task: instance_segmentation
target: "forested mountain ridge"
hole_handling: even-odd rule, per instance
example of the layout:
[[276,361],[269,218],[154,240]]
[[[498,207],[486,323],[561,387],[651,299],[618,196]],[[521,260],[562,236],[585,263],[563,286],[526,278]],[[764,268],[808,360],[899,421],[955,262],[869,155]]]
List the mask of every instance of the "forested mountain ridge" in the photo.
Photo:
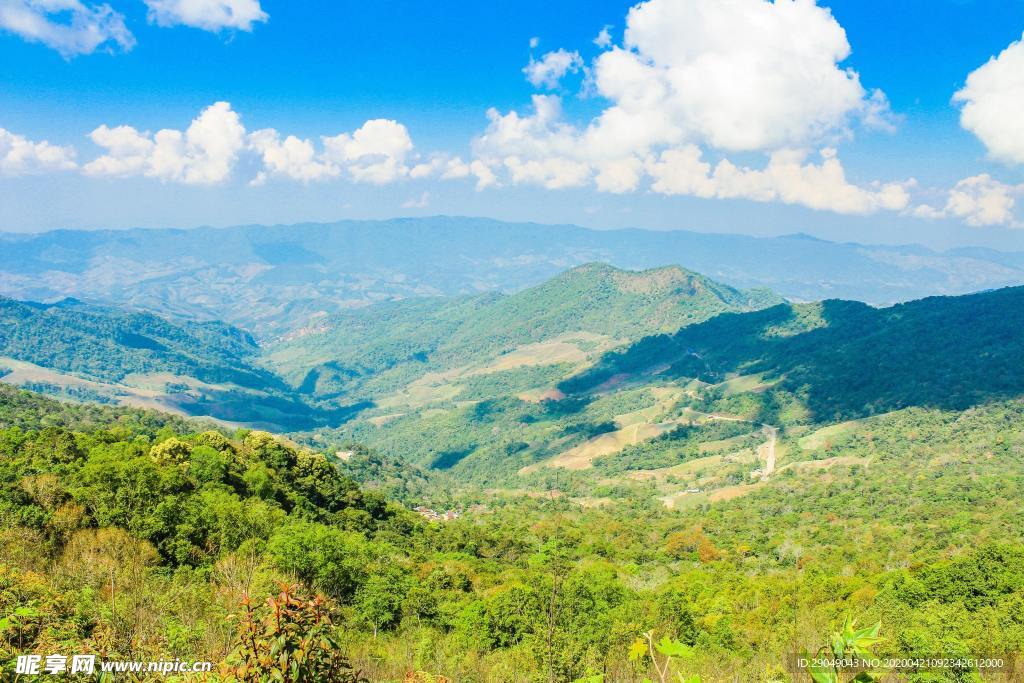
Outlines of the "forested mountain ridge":
[[624,377],[657,369],[660,378],[695,379],[710,383],[720,382],[732,373],[761,375],[766,380],[780,380],[774,387],[802,397],[816,422],[847,419],[913,406],[937,407],[960,410],[988,401],[1024,395],[1024,366],[1018,361],[1024,353],[1024,286],[958,297],[933,297],[879,309],[855,302],[829,300],[812,304],[784,304],[748,314],[727,314],[669,335],[653,336],[625,349],[614,351],[585,372],[560,384],[560,388],[571,394],[592,390],[614,376]]
[[120,310],[112,307],[89,305],[70,299],[51,304],[17,301],[0,296],[0,354],[58,370],[79,373],[100,379],[117,381],[132,373],[167,372],[191,376],[209,383],[229,382],[252,388],[270,388],[281,385],[277,379],[250,364],[260,348],[247,332],[222,323],[170,321],[149,313]]
[[587,264],[571,269],[542,284],[510,295],[492,293],[468,297],[409,299],[335,314],[282,342],[267,345],[263,363],[287,377],[305,393],[333,396],[362,388],[372,392],[410,382],[423,374],[465,366],[480,366],[519,349],[573,335],[584,335],[587,339],[560,341],[563,346],[609,347],[653,333],[673,331],[727,311],[755,310],[782,301],[779,296],[764,290],[742,292],[676,266],[637,272],[625,271],[603,264]]
[[571,267],[596,260],[636,271],[677,262],[736,288],[766,287],[791,299],[848,298],[883,304],[937,294],[957,294],[1024,283],[1024,257],[982,249],[939,252],[921,247],[839,244],[800,235],[766,238],[681,231],[606,230],[438,216],[425,218],[188,230],[57,231],[35,235],[0,234],[0,294],[19,299],[50,301],[70,296],[187,318],[223,320],[249,330],[261,338],[274,338],[326,315],[373,302],[415,296],[451,296],[493,291],[513,292],[542,282]]
[[504,375],[505,386],[493,381],[484,392],[434,393],[430,402],[380,408],[340,429],[342,437],[359,440],[462,479],[504,486],[538,486],[552,479],[536,467],[594,471],[592,482],[608,474],[677,466],[706,457],[706,442],[722,441],[735,452],[773,451],[761,425],[781,430],[784,446],[787,430],[818,428],[910,407],[962,410],[1024,395],[1024,288],[1008,288],[960,297],[934,297],[880,309],[856,302],[830,300],[811,304],[782,304],[752,312],[724,313],[669,334],[654,335],[609,352],[571,377],[558,382],[553,376],[531,378],[539,387],[532,393],[523,393],[514,374]]
[[189,415],[202,415],[232,422],[281,427],[308,428],[340,420],[343,411],[313,407],[296,398],[282,379],[256,364],[261,349],[247,332],[223,323],[168,320],[149,313],[86,304],[72,299],[47,305],[0,298],[0,367],[6,368],[2,381],[67,398],[154,407]]
[[633,273],[594,263],[568,271],[545,284],[510,295],[493,292],[471,296],[414,298],[350,310],[322,319],[316,328],[296,331],[283,343],[260,346],[248,333],[224,323],[165,319],[149,313],[66,300],[51,305],[0,299],[0,359],[7,358],[5,381],[71,398],[150,406],[247,424],[293,430],[340,423],[374,399],[399,391],[427,373],[472,368],[472,372],[498,371],[500,364],[540,367],[544,379],[561,379],[573,368],[603,350],[659,331],[670,331],[725,311],[752,310],[781,300],[766,290],[742,292],[676,267]]

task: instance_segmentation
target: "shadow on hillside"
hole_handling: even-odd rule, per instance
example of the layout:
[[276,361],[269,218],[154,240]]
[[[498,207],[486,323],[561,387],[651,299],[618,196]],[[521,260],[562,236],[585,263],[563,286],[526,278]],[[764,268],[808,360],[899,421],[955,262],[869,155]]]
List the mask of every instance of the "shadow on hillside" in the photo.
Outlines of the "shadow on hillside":
[[430,462],[429,469],[434,470],[447,470],[452,468],[476,450],[476,444],[459,449],[452,449],[441,452]]
[[179,407],[190,414],[208,416],[225,421],[258,425],[280,431],[303,431],[324,427],[338,427],[349,421],[358,413],[373,406],[371,402],[364,401],[355,404],[331,408],[315,407],[289,397],[269,395],[260,396],[245,392],[216,391],[205,393],[198,397],[186,397],[178,403]]
[[934,297],[878,310],[857,302],[833,300],[813,304],[781,305],[753,313],[725,314],[673,334],[648,337],[623,350],[606,355],[595,367],[560,384],[561,391],[578,397],[618,374],[636,375],[659,369],[661,378],[697,378],[711,383],[722,381],[729,373],[760,374],[782,380],[776,387],[799,396],[819,422],[847,419],[914,406],[961,410],[984,402],[1024,395],[1024,288],[1010,288],[962,297]]

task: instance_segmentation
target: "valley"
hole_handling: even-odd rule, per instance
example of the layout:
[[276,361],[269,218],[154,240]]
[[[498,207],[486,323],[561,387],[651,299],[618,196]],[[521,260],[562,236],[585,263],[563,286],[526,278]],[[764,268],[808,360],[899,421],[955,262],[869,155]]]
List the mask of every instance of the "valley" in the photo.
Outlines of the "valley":
[[[241,571],[265,593],[279,576],[339,604],[346,657],[372,680],[397,681],[410,670],[434,671],[459,681],[505,681],[509,670],[560,671],[553,680],[574,681],[601,670],[613,680],[637,680],[627,653],[639,625],[668,635],[696,653],[686,666],[706,680],[789,680],[778,665],[794,642],[812,648],[842,611],[880,622],[888,634],[884,652],[936,646],[941,637],[967,650],[995,642],[1003,653],[1019,648],[1016,616],[1024,573],[1024,460],[1023,287],[879,306],[837,299],[797,304],[765,289],[739,290],[675,265],[633,272],[598,263],[573,267],[538,285],[514,291],[403,298],[306,317],[287,333],[267,339],[235,326],[69,300],[48,304],[0,298],[0,467],[5,473],[0,512],[15,530],[0,538],[0,577],[21,592],[35,590],[46,628],[66,623],[53,595],[90,600],[57,575],[33,589],[33,567],[68,566],[73,541],[88,534],[113,533],[154,567],[133,573],[139,594],[156,595],[178,581],[203,604],[132,606],[114,597],[110,616],[168,648],[177,647],[155,623],[206,622],[231,614]],[[231,633],[206,629],[200,633],[210,658],[231,658]],[[15,553],[17,538],[35,538],[36,554]],[[976,565],[1002,580],[995,586],[970,569]],[[933,623],[963,623],[952,637]],[[99,632],[83,626],[74,638],[96,639]],[[131,501],[143,490],[156,507]],[[140,651],[122,637],[119,651]]]

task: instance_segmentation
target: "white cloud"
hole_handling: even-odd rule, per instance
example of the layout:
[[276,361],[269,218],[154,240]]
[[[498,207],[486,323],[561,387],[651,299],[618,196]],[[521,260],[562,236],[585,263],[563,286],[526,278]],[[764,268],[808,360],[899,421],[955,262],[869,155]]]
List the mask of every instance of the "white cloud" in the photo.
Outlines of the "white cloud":
[[865,127],[891,133],[896,132],[898,124],[902,121],[903,117],[892,112],[888,99],[884,92],[879,89],[874,89],[863,103],[860,114],[862,122]]
[[627,17],[624,45],[599,55],[594,64],[594,82],[598,92],[613,103],[595,124],[594,137],[613,136],[625,125],[645,126],[654,118],[660,124],[650,135],[652,143],[671,144],[682,141],[703,143],[725,150],[762,150],[804,144],[847,125],[849,119],[872,105],[855,71],[838,66],[851,52],[844,31],[828,10],[806,0],[782,0],[772,3],[761,0],[652,0],[633,6]]
[[57,51],[66,58],[91,53],[101,47],[116,47],[128,51],[135,45],[135,39],[125,25],[123,15],[113,10],[109,4],[86,4],[78,0],[0,0],[0,28],[16,34],[29,41],[41,43]]
[[353,180],[381,184],[389,183],[407,175],[409,170],[405,163],[406,156],[413,150],[413,144],[406,127],[397,121],[385,119],[376,119],[368,121],[350,135],[345,133],[332,137],[323,138],[326,160],[345,165]]
[[104,124],[89,134],[94,143],[107,150],[105,154],[83,166],[84,172],[91,175],[131,176],[139,174],[163,180],[192,184],[212,184],[221,182],[228,178],[240,153],[246,146],[245,130],[238,116],[227,102],[218,102],[204,110],[185,131],[165,129],[153,134],[141,132],[130,126],[109,127]]
[[635,191],[639,185],[643,169],[643,162],[634,156],[621,159],[601,162],[597,164],[597,174],[595,178],[596,187],[599,191],[620,194]]
[[215,32],[224,29],[236,29],[251,32],[254,22],[266,22],[269,16],[262,10],[259,0],[144,0],[149,10],[150,20],[161,26],[183,25]]
[[834,149],[823,148],[820,163],[807,162],[807,152],[786,148],[770,152],[765,169],[740,168],[725,158],[714,167],[704,160],[701,147],[690,142],[657,149],[648,136],[660,121],[653,112],[650,125],[640,128],[623,125],[613,144],[603,144],[590,136],[592,129],[581,131],[563,121],[559,97],[550,95],[534,95],[534,111],[529,114],[489,112],[490,126],[474,143],[474,153],[491,167],[503,169],[513,184],[532,184],[552,189],[584,186],[592,182],[599,191],[615,193],[636,192],[645,176],[650,178],[652,192],[669,195],[685,195],[720,199],[739,198],[761,201],[774,201],[849,214],[865,214],[880,210],[903,210],[908,205],[910,183],[876,183],[863,187],[850,183]]
[[427,161],[418,163],[409,170],[410,178],[417,179],[433,177],[438,177],[446,180],[464,178],[471,174],[471,167],[459,156],[437,155]]
[[321,160],[312,142],[292,136],[288,136],[282,140],[277,131],[272,129],[262,129],[249,135],[249,145],[260,154],[264,167],[251,183],[256,185],[263,184],[272,174],[306,182],[321,180],[338,176],[341,170],[337,165]]
[[561,99],[553,95],[533,95],[533,113],[524,116],[513,110],[503,115],[493,108],[486,113],[490,123],[485,132],[474,141],[474,152],[481,157],[524,156],[534,158],[578,154],[583,151],[578,140],[579,132],[572,126],[562,121]]
[[[410,175],[410,170],[405,159],[413,149],[413,143],[404,125],[392,120],[377,119],[368,121],[355,131],[321,138],[321,148],[319,152],[312,141],[289,136],[283,139],[275,129],[267,129],[254,132],[249,138],[251,147],[260,153],[265,168],[253,182],[260,184],[271,176],[279,176],[306,182],[322,180],[347,174],[351,180],[376,184],[386,184]],[[429,164],[420,164],[415,178],[429,176]]]
[[539,46],[540,42],[540,41],[539,37],[531,37],[529,41],[529,46],[531,49],[535,49]]
[[701,150],[693,144],[681,147],[663,151],[659,156],[648,161],[647,169],[653,179],[652,190],[664,194],[726,199],[739,198],[762,202],[775,201],[846,214],[868,214],[882,209],[898,211],[906,208],[909,202],[908,183],[892,183],[865,188],[850,183],[834,149],[821,149],[821,163],[807,162],[806,151],[784,149],[772,153],[765,169],[740,168],[724,158],[712,169],[711,164],[702,160]]
[[612,43],[612,38],[610,33],[611,25],[605,25],[594,39],[593,43],[602,49],[609,47]]
[[[893,131],[896,121],[882,90],[865,91],[855,71],[839,66],[851,51],[844,31],[829,11],[808,0],[649,0],[634,6],[627,16],[623,46],[613,46],[607,26],[595,42],[606,48],[588,69],[589,87],[608,104],[588,125],[575,125],[564,118],[560,96],[533,95],[531,112],[488,110],[489,125],[473,144],[474,157],[510,183],[536,184],[548,188],[594,186],[602,192],[637,192],[648,178],[653,192],[783,202],[847,213],[867,213],[879,210],[903,210],[909,201],[908,183],[856,185],[848,181],[835,151],[827,147],[819,164],[807,162],[805,149],[819,141],[848,137],[853,118],[870,127]],[[553,88],[567,72],[584,68],[576,53],[559,50],[530,63],[525,71],[533,84]],[[768,161],[763,169],[738,168],[726,159],[713,167],[702,159],[706,147],[727,151],[764,152]]]
[[76,168],[74,148],[53,145],[46,141],[35,142],[0,127],[0,176],[14,176],[53,171],[71,170]]
[[402,203],[402,208],[417,209],[422,209],[428,207],[430,203],[430,192],[425,191],[418,197],[411,198]]
[[435,177],[444,180],[454,180],[466,178],[471,176],[476,178],[476,189],[481,190],[496,185],[498,180],[496,174],[490,164],[478,159],[467,163],[461,157],[441,154],[435,156],[429,160],[418,163],[409,170],[409,177],[413,179],[422,179]]
[[190,184],[213,184],[227,180],[243,155],[259,164],[259,170],[249,184],[260,185],[275,177],[310,182],[342,177],[357,182],[385,184],[406,178],[437,177],[444,181],[475,176],[479,187],[495,184],[496,178],[486,164],[464,161],[459,157],[438,155],[427,161],[419,161],[414,153],[414,145],[406,127],[397,121],[386,119],[370,119],[353,132],[321,137],[318,142],[280,133],[271,127],[248,133],[229,103],[219,102],[204,110],[185,131],[167,129],[152,133],[125,125],[114,127],[103,125],[92,131],[89,138],[106,152],[81,167],[84,173],[95,176],[143,176]]
[[988,174],[982,174],[961,180],[948,192],[946,204],[941,210],[928,205],[916,206],[912,214],[918,217],[935,219],[949,217],[956,217],[962,219],[969,225],[976,227],[1000,225],[1005,226],[1017,226],[1014,218],[1015,196],[1024,193],[1024,186],[1012,186],[991,178]]
[[497,185],[498,179],[496,174],[489,164],[480,160],[474,160],[470,165],[471,173],[477,178],[476,189],[481,190]]
[[523,70],[528,81],[537,88],[543,87],[549,89],[557,88],[562,78],[568,73],[577,73],[583,66],[583,60],[577,51],[570,52],[560,48],[559,50],[546,53],[539,61],[532,58]]
[[1019,164],[1024,163],[1024,41],[1015,41],[998,55],[968,75],[965,87],[954,94],[954,101],[963,103],[960,124],[979,138],[993,158],[1009,163]]
[[521,159],[515,156],[504,158],[504,164],[510,173],[513,184],[537,184],[549,189],[560,189],[574,187],[582,187],[588,183],[592,172],[590,166],[584,163],[563,157],[551,157],[543,159]]

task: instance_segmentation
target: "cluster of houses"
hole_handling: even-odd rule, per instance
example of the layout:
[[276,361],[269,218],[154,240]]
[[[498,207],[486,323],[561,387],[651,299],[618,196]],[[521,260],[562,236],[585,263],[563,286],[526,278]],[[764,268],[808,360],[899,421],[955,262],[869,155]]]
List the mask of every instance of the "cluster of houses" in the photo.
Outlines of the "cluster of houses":
[[423,506],[414,507],[413,511],[430,521],[450,521],[461,518],[463,514],[474,515],[488,514],[490,511],[487,506],[480,504],[475,504],[468,507],[465,511],[452,509],[442,512]]
[[413,510],[426,519],[432,521],[450,521],[459,518],[462,514],[459,510],[449,510],[444,512],[440,512],[424,506],[416,506]]

